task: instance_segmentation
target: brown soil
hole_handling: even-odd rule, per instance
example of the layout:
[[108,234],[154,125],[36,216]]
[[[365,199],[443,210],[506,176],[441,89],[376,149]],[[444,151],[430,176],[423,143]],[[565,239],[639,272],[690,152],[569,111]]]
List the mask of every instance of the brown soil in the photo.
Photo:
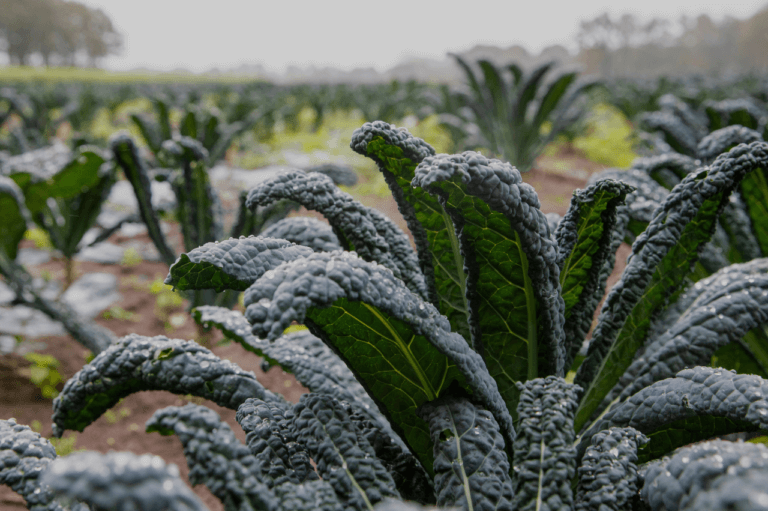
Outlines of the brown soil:
[[[245,370],[253,371],[264,386],[294,402],[306,391],[292,376],[275,367],[265,373],[260,370],[260,358],[246,351],[236,343],[220,344],[224,337],[216,330],[201,338],[197,327],[188,315],[181,326],[174,328],[169,321],[171,316],[185,313],[185,304],[162,309],[157,306],[157,296],[148,291],[151,283],[167,274],[167,266],[161,263],[142,262],[132,267],[91,263],[75,263],[77,276],[90,272],[111,272],[119,278],[122,300],[118,305],[134,316],[129,320],[99,318],[97,322],[121,336],[132,332],[147,336],[162,335],[185,339],[199,339],[219,357],[235,361]],[[217,411],[230,426],[240,440],[245,442],[245,435],[235,420],[235,412],[194,397],[181,397],[165,392],[140,392],[126,398],[81,433],[67,432],[64,437],[75,437],[75,448],[107,452],[111,450],[127,450],[138,454],[152,453],[179,467],[183,479],[187,481],[188,470],[180,442],[174,436],[164,437],[156,433],[144,433],[144,424],[155,411],[169,405],[182,405],[188,402],[203,404]],[[31,364],[19,355],[2,355],[0,359],[0,419],[13,417],[21,424],[29,425],[39,420],[41,435],[51,438],[52,401],[42,397],[40,391],[29,379],[25,370]],[[586,185],[586,175],[539,167],[523,177],[537,190],[544,212],[556,212],[563,215],[567,210],[573,190]],[[76,373],[85,363],[86,350],[68,336],[37,338],[47,346],[39,352],[55,356],[60,362],[59,371],[65,381]],[[360,199],[366,205],[379,209],[406,231],[406,226],[392,199],[367,196]],[[0,486],[0,509],[26,509],[23,499],[4,486]],[[55,260],[28,270],[37,275],[47,272],[55,279],[64,280],[64,261]],[[222,510],[223,506],[202,484],[192,489],[212,511]],[[609,286],[617,279],[629,251],[624,245],[617,256],[617,266]],[[594,171],[603,167],[578,157],[572,168]],[[120,243],[128,240],[114,236],[110,241]]]

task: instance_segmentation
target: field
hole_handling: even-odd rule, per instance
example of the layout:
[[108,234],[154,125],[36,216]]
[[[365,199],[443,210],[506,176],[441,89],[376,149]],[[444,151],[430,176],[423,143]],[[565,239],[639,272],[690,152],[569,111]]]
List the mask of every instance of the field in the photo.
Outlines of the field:
[[[24,229],[3,227],[3,282],[24,282],[25,271],[61,291],[87,274],[114,276],[119,297],[96,314],[94,321],[117,338],[132,334],[192,340],[253,374],[264,387],[296,404],[308,390],[292,374],[263,360],[214,329],[195,324],[189,309],[199,305],[221,305],[245,313],[244,293],[208,294],[176,276],[178,288],[163,283],[175,258],[205,244],[262,232],[286,214],[330,222],[340,244],[388,268],[391,279],[406,266],[377,254],[342,220],[297,206],[271,210],[262,204],[246,209],[244,191],[271,182],[279,169],[302,168],[308,176],[327,173],[318,183],[336,182],[338,189],[351,195],[357,216],[377,218],[370,208],[391,219],[407,236],[414,253],[424,248],[409,230],[382,172],[403,172],[420,148],[410,137],[391,146],[350,150],[354,130],[381,118],[433,144],[436,161],[450,153],[477,150],[454,159],[483,162],[482,155],[496,156],[518,164],[522,181],[535,189],[545,220],[531,212],[539,245],[565,251],[564,217],[581,223],[574,230],[572,251],[581,257],[562,256],[556,273],[550,260],[546,274],[557,281],[556,296],[565,297],[559,333],[538,318],[548,306],[543,287],[552,281],[536,280],[541,265],[531,252],[522,256],[496,250],[508,242],[522,255],[529,248],[499,225],[502,219],[516,225],[493,204],[496,194],[471,202],[466,197],[482,197],[482,186],[456,178],[440,204],[443,221],[462,225],[460,237],[449,224],[446,238],[462,245],[451,248],[458,265],[467,317],[458,318],[441,294],[430,306],[460,334],[471,318],[493,332],[494,314],[508,306],[516,319],[503,343],[516,343],[518,354],[500,363],[504,350],[485,358],[504,395],[502,408],[511,410],[521,394],[513,383],[527,380],[526,386],[556,372],[549,364],[561,360],[564,389],[575,380],[586,391],[572,404],[568,445],[576,445],[574,433],[587,435],[600,425],[610,391],[633,385],[623,374],[630,367],[656,385],[682,367],[677,358],[657,377],[634,354],[664,337],[654,322],[697,287],[692,284],[752,260],[756,267],[746,277],[759,296],[763,267],[758,264],[768,241],[760,220],[766,211],[764,170],[748,168],[713,197],[704,185],[685,196],[679,183],[696,186],[705,179],[702,162],[711,162],[717,173],[737,173],[722,163],[739,151],[752,151],[752,161],[762,161],[765,132],[768,133],[760,93],[748,88],[752,81],[701,86],[663,81],[650,93],[646,84],[584,84],[568,89],[576,76],[558,75],[551,81],[521,81],[534,92],[528,94],[494,94],[495,82],[487,77],[500,70],[483,67],[487,81],[477,81],[461,94],[429,84],[275,87],[234,77],[202,80],[182,75],[115,74],[94,70],[65,69],[45,72],[33,68],[3,68],[0,94],[0,184],[15,181],[33,220]],[[14,418],[53,442],[60,457],[78,451],[153,453],[178,466],[188,486],[189,468],[178,437],[144,432],[144,424],[160,408],[200,403],[217,412],[243,444],[246,438],[234,411],[197,396],[146,390],[128,395],[80,432],[67,431],[61,439],[52,438],[52,400],[94,355],[70,335],[6,336],[0,358],[0,418]],[[742,337],[708,344],[695,365],[722,367],[768,378],[763,306],[752,306],[751,318],[732,317],[747,333]],[[677,437],[660,447],[662,436],[678,424],[660,421],[656,430],[640,430],[653,440],[645,450],[635,447],[631,467],[682,446],[715,436],[759,437],[762,426],[740,429],[747,419],[727,415],[730,422],[709,434],[709,411],[696,412],[705,425],[684,440]],[[654,271],[636,271],[646,261],[641,243],[633,256],[634,272],[624,274],[632,242],[651,232],[644,244],[665,247]],[[481,295],[499,283],[521,287],[528,308],[519,309],[505,293]],[[561,335],[569,344],[561,358],[544,356],[546,335]],[[0,509],[26,509],[25,498],[0,485]],[[223,505],[203,484],[192,489],[211,510],[223,510]],[[640,278],[641,297],[621,296],[620,279]],[[664,233],[663,208],[682,208],[669,214],[669,226],[686,215],[691,217],[671,235]],[[608,344],[604,354],[578,349],[595,335]],[[616,332],[599,330],[605,315],[624,314]],[[418,451],[416,437],[405,437],[422,465],[433,459],[429,449]],[[496,176],[514,179],[517,174],[494,159]],[[126,223],[111,230],[102,223],[105,211]],[[685,332],[689,310],[667,325]],[[732,102],[703,99],[730,94],[752,98]],[[302,193],[290,188],[279,198],[289,205]],[[123,254],[111,262],[96,262],[109,249]],[[330,328],[321,314],[312,316],[314,329]],[[156,205],[157,190],[166,190],[167,206]],[[80,240],[106,233],[92,248]],[[468,351],[479,330],[464,334]],[[724,206],[731,191],[743,202]],[[512,270],[493,259],[512,257]],[[72,187],[67,176],[91,180]],[[474,310],[465,305],[472,300],[488,300]],[[494,411],[503,427],[510,413]],[[450,397],[461,378],[441,391]],[[24,268],[16,268],[12,262],[17,252]],[[502,121],[490,121],[499,112],[507,112]]]

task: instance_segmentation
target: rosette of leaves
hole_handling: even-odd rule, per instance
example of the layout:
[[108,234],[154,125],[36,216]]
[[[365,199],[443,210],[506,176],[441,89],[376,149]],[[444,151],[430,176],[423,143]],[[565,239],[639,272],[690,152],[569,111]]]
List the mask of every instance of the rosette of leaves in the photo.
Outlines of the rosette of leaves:
[[168,161],[162,153],[163,143],[181,137],[188,137],[198,141],[207,152],[204,161],[210,168],[222,160],[235,138],[249,130],[260,121],[263,114],[261,109],[254,108],[244,120],[227,123],[223,116],[222,112],[217,109],[206,109],[192,102],[187,103],[177,130],[171,123],[171,113],[172,105],[168,98],[158,96],[151,99],[154,115],[131,114],[131,120],[140,132],[145,142],[154,155],[160,167],[170,167],[174,161]]
[[[199,395],[236,410],[251,453],[219,438],[228,433],[206,411],[165,410],[152,426],[176,433],[189,451],[190,462],[225,503],[263,484],[273,492],[255,491],[265,502],[309,502],[300,486],[319,483],[315,498],[338,508],[369,509],[391,497],[470,509],[628,509],[630,497],[643,487],[636,463],[657,459],[683,445],[717,435],[766,429],[768,382],[762,378],[705,367],[684,370],[656,382],[652,374],[645,387],[605,403],[653,332],[651,320],[684,299],[684,289],[702,246],[709,241],[722,208],[743,178],[768,163],[768,144],[760,142],[739,146],[689,175],[663,199],[636,240],[625,272],[606,298],[585,359],[575,372],[576,385],[564,381],[575,346],[581,346],[612,263],[611,253],[619,208],[632,188],[605,180],[575,194],[569,211],[552,234],[534,191],[511,165],[472,152],[437,156],[426,143],[383,122],[366,124],[353,135],[352,148],[378,163],[414,236],[417,251],[408,256],[399,231],[323,182],[290,171],[250,191],[249,205],[287,195],[325,214],[343,250],[324,252],[282,240],[251,237],[195,248],[172,267],[167,281],[181,289],[245,290],[245,316],[200,310],[200,319],[222,326],[226,334],[296,374],[313,391],[292,406],[260,387],[254,377],[189,341],[129,337],[109,348],[69,381],[55,403],[54,433],[83,428],[129,392],[156,389]],[[730,327],[735,337],[764,320],[763,280],[743,269],[727,294],[697,297],[671,325],[678,348],[659,360],[669,365],[682,351],[699,349],[689,331],[694,318],[709,318],[713,336]],[[320,351],[303,336],[295,350],[286,349],[285,328],[301,323],[329,350]],[[238,474],[229,485],[222,485],[221,473]],[[215,453],[226,467],[204,461]]]
[[[5,282],[14,292],[16,301],[39,310],[61,323],[74,339],[94,353],[99,353],[116,339],[108,329],[84,320],[67,304],[45,297],[26,269],[15,261],[18,251],[18,246],[28,226],[34,217],[43,223],[60,218],[52,215],[67,212],[68,218],[55,226],[57,246],[73,248],[81,238],[87,227],[77,225],[78,221],[72,216],[79,212],[87,218],[81,222],[85,225],[89,216],[93,222],[98,214],[98,209],[106,194],[105,190],[99,188],[111,186],[113,175],[104,176],[105,167],[97,164],[101,158],[95,153],[83,155],[84,164],[77,160],[47,179],[36,179],[32,173],[20,172],[13,173],[11,177],[0,176],[0,215],[3,219],[0,228],[0,272]],[[81,190],[77,187],[78,171],[82,173],[84,179],[96,179],[94,189]],[[37,208],[37,215],[31,215],[26,205]],[[79,189],[81,196],[76,195],[73,189]],[[26,196],[17,182],[25,187]],[[68,278],[72,279],[70,262]]]
[[17,165],[12,161],[6,164],[7,175],[13,179],[23,192],[26,205],[33,221],[48,233],[54,248],[61,251],[66,261],[66,287],[74,280],[72,260],[79,248],[80,243],[86,231],[93,226],[112,187],[116,180],[116,170],[114,164],[106,159],[97,148],[83,147],[76,152],[69,154],[65,163],[59,167],[60,158],[54,155],[54,160],[47,165]]
[[18,119],[21,126],[11,127],[10,140],[4,145],[14,154],[22,154],[31,150],[38,149],[50,144],[55,135],[58,128],[81,110],[81,105],[75,98],[71,98],[62,87],[47,87],[35,86],[27,84],[21,91],[12,87],[3,87],[0,91],[0,103],[5,103],[4,118],[14,114]]
[[[480,59],[472,65],[458,55],[452,55],[462,70],[466,80],[467,92],[455,93],[462,108],[447,113],[452,114],[454,121],[461,120],[464,131],[480,136],[478,144],[472,148],[483,147],[491,150],[503,160],[512,163],[522,172],[529,171],[537,157],[548,143],[580,120],[587,113],[582,101],[586,92],[599,85],[596,81],[578,80],[578,72],[557,70],[554,62],[544,63],[526,72],[517,64],[511,63],[501,69],[489,61]],[[545,132],[543,128],[545,123],[549,126]]]

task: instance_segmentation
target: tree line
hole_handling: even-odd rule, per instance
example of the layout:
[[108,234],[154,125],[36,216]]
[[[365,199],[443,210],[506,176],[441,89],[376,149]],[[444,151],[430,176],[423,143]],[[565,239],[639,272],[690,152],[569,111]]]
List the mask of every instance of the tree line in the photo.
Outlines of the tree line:
[[12,65],[31,65],[37,57],[45,65],[73,66],[84,65],[96,67],[99,58],[118,53],[122,45],[122,37],[115,29],[110,19],[102,10],[91,8],[78,2],[61,0],[4,0],[0,9],[0,50],[6,52]]
[[597,73],[603,76],[643,76],[676,75],[694,73],[718,74],[768,71],[768,6],[748,19],[740,20],[727,16],[718,23],[705,14],[694,18],[682,17],[676,22],[667,19],[655,18],[643,23],[630,13],[616,19],[604,14],[594,19],[581,22],[577,38],[580,51],[578,60],[587,67],[587,72]]

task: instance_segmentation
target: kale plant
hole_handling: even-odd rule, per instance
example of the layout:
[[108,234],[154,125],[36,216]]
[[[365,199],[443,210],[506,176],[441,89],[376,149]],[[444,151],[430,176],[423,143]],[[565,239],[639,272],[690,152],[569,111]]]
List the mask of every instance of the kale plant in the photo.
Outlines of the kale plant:
[[132,114],[131,119],[139,131],[161,167],[174,165],[173,158],[169,161],[162,151],[164,142],[184,137],[188,137],[198,141],[206,151],[204,159],[206,164],[211,167],[224,158],[226,152],[236,137],[244,133],[261,121],[265,109],[254,108],[245,120],[227,123],[222,113],[216,109],[206,109],[191,102],[187,104],[177,131],[173,128],[170,118],[171,105],[169,101],[161,96],[151,99],[155,114],[155,119],[137,114]]
[[93,226],[116,179],[116,167],[97,148],[85,146],[73,153],[60,146],[54,146],[11,158],[3,164],[3,173],[10,177],[20,188],[32,220],[49,234],[53,246],[61,252],[65,259],[65,286],[69,286],[74,279],[73,268],[73,257],[78,251],[86,231]]
[[[469,91],[455,94],[456,100],[443,101],[445,106],[461,106],[453,111],[443,113],[441,118],[450,130],[454,132],[458,128],[465,133],[474,135],[473,147],[484,147],[496,153],[501,159],[513,163],[520,172],[528,172],[546,145],[581,119],[586,111],[582,102],[586,92],[599,84],[595,81],[577,80],[579,72],[555,70],[555,63],[551,62],[540,65],[526,73],[517,64],[509,64],[503,71],[487,60],[478,60],[477,65],[481,71],[480,75],[461,57],[453,55],[464,73]],[[468,141],[473,139],[464,136]]]
[[24,197],[20,189],[12,179],[0,175],[0,216],[4,219],[0,226],[0,272],[7,285],[16,293],[15,301],[39,310],[61,323],[74,339],[97,355],[116,339],[108,329],[82,319],[72,308],[62,301],[55,301],[44,296],[32,277],[23,266],[15,261],[18,251],[18,246],[31,219],[24,202]]
[[[625,199],[636,187],[605,179],[575,193],[569,210],[553,232],[533,190],[510,164],[472,152],[442,156],[406,131],[377,120],[354,132],[351,147],[377,162],[413,235],[416,251],[394,223],[340,191],[326,175],[290,170],[250,190],[246,203],[251,209],[289,198],[325,216],[336,239],[312,243],[301,226],[280,228],[299,242],[254,236],[209,243],[180,255],[165,281],[181,290],[245,291],[245,314],[212,305],[194,309],[195,320],[218,327],[250,351],[294,374],[311,391],[294,405],[262,387],[254,376],[191,341],[129,335],[108,348],[68,381],[54,404],[54,434],[83,429],[125,396],[141,390],[163,390],[202,397],[237,411],[237,421],[248,436],[244,446],[213,411],[196,405],[159,409],[147,424],[147,430],[176,435],[183,444],[193,484],[205,483],[228,509],[410,509],[424,505],[478,509],[692,509],[693,504],[726,510],[732,501],[765,510],[762,446],[704,444],[696,459],[728,457],[728,464],[692,478],[673,465],[693,458],[674,449],[715,436],[768,430],[768,379],[706,366],[721,346],[736,346],[742,359],[764,369],[764,346],[748,337],[768,319],[768,263],[763,259],[722,269],[708,282],[688,287],[688,279],[732,192],[750,176],[762,175],[768,161],[768,144],[760,141],[739,145],[687,175],[663,197],[636,238],[625,272],[607,295],[582,364],[578,357],[626,227]],[[305,324],[308,330],[285,332],[294,323]],[[44,481],[56,481],[52,467],[43,474]]]

